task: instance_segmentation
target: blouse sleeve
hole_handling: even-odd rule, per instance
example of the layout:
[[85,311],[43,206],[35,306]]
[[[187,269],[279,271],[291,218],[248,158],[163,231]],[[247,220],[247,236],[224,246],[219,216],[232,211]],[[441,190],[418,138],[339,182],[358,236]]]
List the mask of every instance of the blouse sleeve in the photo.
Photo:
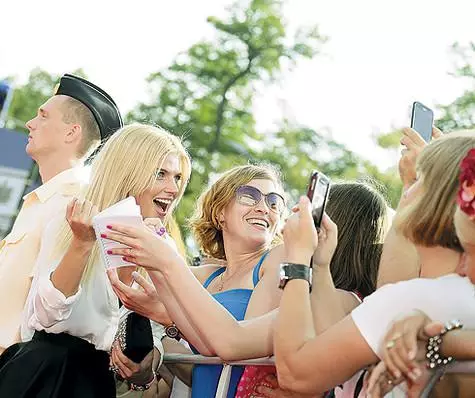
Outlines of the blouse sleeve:
[[426,309],[427,296],[424,298],[424,294],[431,296],[431,292],[426,289],[427,285],[418,282],[422,280],[414,280],[385,285],[369,296],[364,299],[363,303],[354,309],[351,314],[352,318],[363,337],[376,355],[381,358],[381,345],[388,329],[393,321],[399,317],[406,316],[412,311],[418,308],[422,310]]
[[43,237],[33,279],[32,285],[27,303],[27,308],[28,328],[36,330],[47,330],[62,321],[68,319],[72,311],[74,304],[80,296],[82,289],[80,287],[77,293],[72,296],[66,298],[62,292],[55,288],[51,280],[51,275],[60,263],[61,259],[56,260],[52,260],[52,254],[64,221],[64,215],[51,221],[46,228]]
[[165,337],[165,328],[160,324],[150,320],[151,324],[152,332],[153,336],[154,346],[160,353],[160,360],[157,369],[162,365],[164,357],[164,348],[162,342],[163,337]]

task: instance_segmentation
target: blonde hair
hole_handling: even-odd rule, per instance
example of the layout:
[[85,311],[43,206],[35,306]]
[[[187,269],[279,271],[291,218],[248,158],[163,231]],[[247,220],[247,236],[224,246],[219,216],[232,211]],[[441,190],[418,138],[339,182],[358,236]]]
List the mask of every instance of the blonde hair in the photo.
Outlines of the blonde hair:
[[[179,157],[182,176],[181,184],[176,198],[165,222],[169,223],[171,219],[170,215],[181,198],[183,194],[191,173],[191,161],[179,138],[160,128],[149,125],[139,124],[131,124],[117,131],[105,144],[92,163],[91,180],[83,195],[85,199],[98,207],[100,212],[128,196],[138,196],[153,185],[156,180],[156,174],[168,155],[175,154]],[[57,258],[63,255],[72,240],[72,232],[67,222],[65,221],[52,257]],[[97,242],[88,260],[83,279],[89,276],[94,264],[99,261]]]
[[261,164],[259,165],[250,165],[238,166],[231,169],[222,174],[217,181],[210,186],[206,191],[201,194],[196,207],[195,212],[190,221],[190,224],[195,238],[203,253],[214,258],[221,259],[226,259],[222,230],[219,219],[221,213],[233,198],[238,187],[245,185],[255,179],[260,179],[271,180],[276,186],[278,191],[283,193],[282,182],[281,184],[280,174],[275,167],[267,164]]
[[468,150],[475,147],[475,131],[464,131],[447,135],[430,143],[422,152],[418,160],[417,167],[422,179],[422,193],[410,204],[401,210],[400,214],[396,216],[394,221],[397,229],[407,238],[415,244],[428,247],[437,246],[463,251],[456,236],[453,219],[455,208],[455,201],[458,185],[458,177],[460,162]]

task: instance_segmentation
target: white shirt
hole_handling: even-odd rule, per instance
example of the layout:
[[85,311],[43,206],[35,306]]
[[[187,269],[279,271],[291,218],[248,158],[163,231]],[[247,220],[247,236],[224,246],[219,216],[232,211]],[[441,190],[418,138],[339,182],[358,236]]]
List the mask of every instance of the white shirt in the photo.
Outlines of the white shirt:
[[[364,300],[363,304],[355,308],[352,312],[352,318],[365,340],[378,357],[382,356],[382,343],[388,329],[394,319],[400,316],[407,316],[409,312],[417,309],[422,311],[435,321],[446,322],[456,319],[462,322],[465,329],[475,329],[475,287],[468,278],[454,274],[450,274],[436,279],[416,279],[383,286]],[[403,396],[404,386],[398,392],[393,390],[393,396]]]
[[78,194],[81,184],[88,181],[83,167],[77,167],[63,171],[33,191],[23,197],[24,202],[10,233],[0,242],[0,353],[7,347],[14,343],[20,341],[20,328],[23,311],[30,287],[33,268],[37,260],[45,229],[47,225],[55,215],[64,213],[67,205],[73,196]]
[[94,266],[94,271],[88,280],[82,283],[80,288],[76,294],[67,298],[58,290],[53,285],[50,279],[51,274],[59,264],[60,258],[50,261],[51,254],[57,239],[60,226],[64,221],[66,215],[62,214],[50,222],[46,229],[43,237],[32,284],[27,301],[21,331],[23,341],[30,340],[35,330],[56,333],[64,332],[83,339],[91,343],[99,350],[109,351],[111,347],[117,328],[119,319],[119,311],[118,300],[107,277],[106,270],[100,259]]

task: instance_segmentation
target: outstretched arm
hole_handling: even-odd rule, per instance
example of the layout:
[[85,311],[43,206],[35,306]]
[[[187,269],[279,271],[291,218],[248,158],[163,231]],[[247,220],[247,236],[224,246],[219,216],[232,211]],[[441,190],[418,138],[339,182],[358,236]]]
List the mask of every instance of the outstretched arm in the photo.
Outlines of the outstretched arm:
[[[274,341],[274,349],[279,382],[282,388],[305,394],[322,393],[348,379],[360,369],[376,361],[377,357],[359,332],[351,317],[347,317],[320,335],[316,336],[312,316],[308,282],[300,279],[294,279],[287,283],[284,290],[276,326]],[[287,262],[307,265],[318,244],[318,239],[311,214],[309,200],[304,196],[299,203],[299,212],[290,217],[284,229],[284,236],[287,252]]]

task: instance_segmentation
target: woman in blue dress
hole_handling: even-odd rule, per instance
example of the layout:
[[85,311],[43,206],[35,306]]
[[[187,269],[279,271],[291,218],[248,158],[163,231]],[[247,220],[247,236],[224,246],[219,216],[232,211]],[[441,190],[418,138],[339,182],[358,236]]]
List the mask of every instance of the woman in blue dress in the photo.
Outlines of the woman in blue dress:
[[[207,257],[205,265],[190,268],[190,270],[217,302],[237,320],[244,320],[260,316],[278,307],[282,291],[278,287],[278,266],[284,255],[284,250],[278,237],[278,231],[284,216],[286,207],[283,190],[279,175],[275,169],[266,165],[247,165],[233,168],[225,173],[200,196],[196,211],[191,223],[195,237],[203,254]],[[139,231],[113,225],[108,238],[124,243],[132,248],[134,255],[129,258],[130,249],[115,249],[114,254],[122,255],[139,265],[148,265],[148,261],[142,258],[143,249],[153,251],[157,239],[144,230]],[[201,365],[193,367],[192,396],[203,398],[215,396],[222,366]],[[206,355],[216,355],[209,342],[198,333],[199,327],[192,333],[188,327],[184,337],[193,346],[194,351]],[[167,305],[167,309],[172,315],[171,320],[164,316],[160,321],[164,324],[189,324],[185,314],[177,304],[173,309]],[[243,367],[234,367],[232,372],[228,397],[234,397]],[[173,293],[164,285],[159,290],[160,298],[168,304]],[[155,285],[160,286],[162,275],[158,272],[151,271],[150,275]],[[122,233],[118,234],[114,231],[121,229]],[[162,253],[149,253],[158,256]]]

